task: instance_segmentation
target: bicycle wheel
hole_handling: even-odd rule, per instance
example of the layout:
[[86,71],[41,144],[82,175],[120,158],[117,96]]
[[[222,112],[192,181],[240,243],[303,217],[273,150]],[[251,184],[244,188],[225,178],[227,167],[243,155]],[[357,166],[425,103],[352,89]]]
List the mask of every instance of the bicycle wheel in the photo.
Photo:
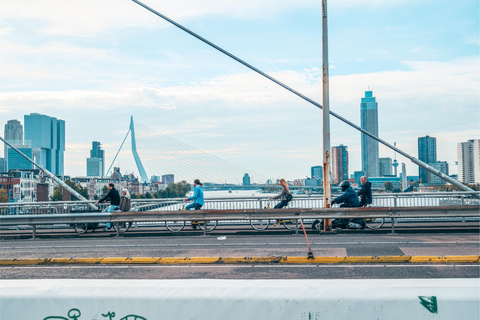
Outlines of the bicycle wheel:
[[250,224],[252,228],[258,231],[262,231],[266,229],[270,224],[270,220],[266,219],[263,219],[259,220],[250,220]]
[[79,224],[75,224],[74,228],[75,230],[78,234],[82,234],[86,233],[88,229],[88,225],[85,223],[77,223]]
[[385,222],[385,218],[373,218],[369,219],[364,219],[365,224],[367,228],[372,229],[378,229],[383,226],[384,222]]
[[312,229],[315,230],[322,230],[323,228],[323,219],[319,219],[315,220],[312,224]]
[[121,233],[127,232],[131,225],[131,223],[129,222],[121,222],[123,223],[118,223],[118,227],[114,222],[113,226],[115,230],[116,231],[117,231],[117,227],[119,228],[118,232]]
[[166,221],[165,224],[165,226],[169,231],[174,232],[178,232],[182,230],[185,226],[185,221]]
[[301,223],[298,221],[297,223],[297,219],[289,219],[285,220],[281,220],[282,222],[282,223],[286,229],[295,231],[296,230],[301,227]]
[[201,230],[205,230],[205,224],[206,226],[206,230],[207,232],[212,231],[217,227],[218,223],[218,221],[214,220],[209,220],[211,221],[206,221],[206,224],[205,221],[200,221],[198,225],[199,226]]

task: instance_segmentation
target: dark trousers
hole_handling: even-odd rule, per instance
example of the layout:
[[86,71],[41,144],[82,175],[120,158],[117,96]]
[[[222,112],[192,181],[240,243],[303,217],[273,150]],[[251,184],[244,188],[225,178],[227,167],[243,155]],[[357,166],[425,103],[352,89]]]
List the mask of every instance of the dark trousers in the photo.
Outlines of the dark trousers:
[[274,208],[275,209],[280,209],[288,205],[288,201],[284,200],[283,200],[277,204]]

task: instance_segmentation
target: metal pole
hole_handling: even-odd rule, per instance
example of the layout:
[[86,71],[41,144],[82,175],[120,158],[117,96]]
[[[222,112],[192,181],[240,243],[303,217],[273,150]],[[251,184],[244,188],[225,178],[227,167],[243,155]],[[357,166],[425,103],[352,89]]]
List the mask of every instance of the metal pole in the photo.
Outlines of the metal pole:
[[0,140],[1,140],[8,146],[14,150],[30,162],[37,167],[53,180],[60,184],[60,185],[71,192],[74,196],[86,202],[87,205],[91,208],[96,211],[98,210],[98,207],[91,203],[76,191],[61,180],[58,178],[53,174],[36,163],[31,159],[19,150],[10,144],[1,137],[0,136]]
[[[329,78],[328,55],[328,34],[327,11],[327,0],[322,0],[322,50],[323,60],[322,64],[323,70],[323,144],[323,171],[324,175],[323,180],[324,204],[324,208],[329,208],[331,200],[331,188],[330,165],[330,121],[329,114],[330,116],[329,103]],[[331,231],[331,219],[324,219],[324,231]]]
[[[276,79],[263,72],[257,68],[241,59],[190,30],[137,0],[131,0],[158,16],[205,43],[240,63],[268,79],[308,102],[322,109],[322,105],[288,86]],[[458,181],[450,177],[443,174],[437,170],[423,162],[411,156],[380,138],[365,130],[339,115],[329,110],[329,114],[379,142],[404,156],[419,166],[447,181],[464,191],[475,191],[462,184]],[[326,14],[324,20],[326,24]],[[476,196],[480,198],[480,195],[474,195]]]

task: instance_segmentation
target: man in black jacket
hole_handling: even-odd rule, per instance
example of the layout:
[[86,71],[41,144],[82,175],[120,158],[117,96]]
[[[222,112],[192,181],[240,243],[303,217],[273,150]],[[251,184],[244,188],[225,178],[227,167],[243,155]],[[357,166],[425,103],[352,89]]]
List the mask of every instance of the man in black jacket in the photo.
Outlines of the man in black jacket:
[[367,206],[367,205],[372,203],[372,198],[371,183],[368,181],[366,176],[362,176],[361,179],[362,188],[357,192],[357,195],[360,196],[360,205],[363,207]]
[[[95,204],[102,203],[108,200],[110,200],[110,206],[105,209],[104,212],[112,212],[116,209],[119,209],[120,200],[120,196],[118,191],[115,188],[113,183],[109,183],[108,187],[109,191],[107,195],[101,199],[96,202]],[[107,229],[110,229],[111,226],[110,223],[107,223]]]

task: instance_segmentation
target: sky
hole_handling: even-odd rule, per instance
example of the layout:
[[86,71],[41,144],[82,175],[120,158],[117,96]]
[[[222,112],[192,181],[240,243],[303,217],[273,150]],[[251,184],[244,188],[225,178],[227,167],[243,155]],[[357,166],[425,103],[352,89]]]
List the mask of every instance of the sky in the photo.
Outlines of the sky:
[[[106,154],[106,168],[110,166],[128,130],[131,115],[135,122],[252,172],[259,177],[292,179],[309,177],[311,166],[322,165],[322,111],[170,24],[130,0],[37,1],[0,0],[0,125],[12,119],[22,120],[25,114],[39,113],[66,120],[65,175],[86,176],[86,164],[92,140],[101,142]],[[449,162],[450,174],[457,174],[457,143],[480,138],[480,45],[479,2],[475,0],[340,0],[328,2],[329,73],[330,77],[330,110],[360,125],[360,99],[370,89],[378,102],[379,136],[412,156],[418,157],[417,138],[428,135],[437,138],[437,160]],[[170,1],[144,0],[144,3],[317,102],[322,103],[322,9],[320,0],[265,0],[261,1],[199,0]],[[331,146],[346,145],[349,152],[349,174],[361,170],[360,133],[331,116]],[[114,163],[125,173],[138,173],[127,142]],[[397,153],[397,161],[407,165],[407,175],[418,175],[418,167]],[[380,157],[395,157],[394,151],[380,145]],[[148,176],[169,173],[154,167],[147,171]],[[207,181],[208,177],[191,177]]]

